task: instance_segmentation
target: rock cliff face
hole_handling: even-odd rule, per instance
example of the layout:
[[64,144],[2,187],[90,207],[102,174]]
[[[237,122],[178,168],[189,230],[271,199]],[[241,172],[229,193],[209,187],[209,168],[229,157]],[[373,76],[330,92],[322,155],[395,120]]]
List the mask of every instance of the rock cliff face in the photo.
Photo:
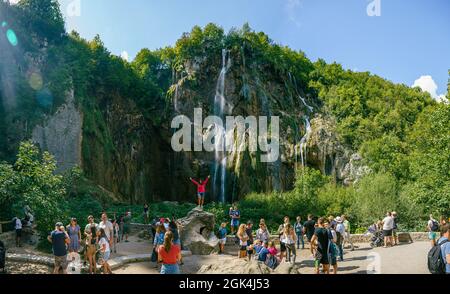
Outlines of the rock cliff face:
[[57,171],[61,172],[74,167],[82,165],[81,164],[82,120],[82,115],[75,106],[74,101],[74,95],[73,91],[70,91],[67,96],[66,102],[51,116],[45,121],[43,125],[39,125],[34,128],[32,134],[32,141],[36,143],[41,149],[46,150],[55,156],[58,168]]

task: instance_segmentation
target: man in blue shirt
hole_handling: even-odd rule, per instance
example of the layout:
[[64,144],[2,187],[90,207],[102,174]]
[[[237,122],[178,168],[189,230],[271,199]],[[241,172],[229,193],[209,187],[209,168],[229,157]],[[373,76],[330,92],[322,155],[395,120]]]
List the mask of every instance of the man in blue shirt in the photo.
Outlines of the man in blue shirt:
[[447,224],[441,227],[441,235],[442,237],[438,240],[438,244],[441,246],[441,251],[442,257],[446,265],[446,274],[450,274],[450,225],[448,224]]
[[54,274],[59,274],[60,269],[62,269],[63,274],[67,274],[67,268],[68,264],[67,257],[67,249],[66,245],[70,243],[70,239],[67,234],[64,230],[64,227],[62,223],[58,222],[55,226],[55,230],[51,232],[52,233],[48,236],[48,240],[52,245],[53,253],[55,257],[55,263]]
[[269,254],[268,247],[267,249],[268,244],[265,241],[264,243],[260,250],[258,254],[258,261],[260,261],[265,262],[267,258],[267,255]]

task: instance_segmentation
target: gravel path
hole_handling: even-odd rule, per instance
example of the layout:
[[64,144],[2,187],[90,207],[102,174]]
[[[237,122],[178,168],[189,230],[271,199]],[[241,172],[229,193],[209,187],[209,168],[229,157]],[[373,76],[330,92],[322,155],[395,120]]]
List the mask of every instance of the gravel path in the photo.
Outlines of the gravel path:
[[[373,249],[367,244],[357,244],[354,251],[345,250],[344,262],[338,262],[338,274],[365,274],[370,273],[393,274],[428,274],[426,260],[426,256],[430,247],[429,242],[413,242],[415,243],[401,245],[390,248],[383,248],[381,247]],[[234,246],[227,246],[227,254],[223,255],[198,256],[186,257],[184,260],[184,264],[181,269],[183,273],[196,273],[203,264],[213,263],[218,261],[225,262],[238,256]],[[116,274],[157,274],[158,272],[153,263],[142,263],[130,264],[115,271]],[[301,268],[301,273],[306,274],[314,274],[313,260],[308,249],[301,250],[300,255],[297,261]]]

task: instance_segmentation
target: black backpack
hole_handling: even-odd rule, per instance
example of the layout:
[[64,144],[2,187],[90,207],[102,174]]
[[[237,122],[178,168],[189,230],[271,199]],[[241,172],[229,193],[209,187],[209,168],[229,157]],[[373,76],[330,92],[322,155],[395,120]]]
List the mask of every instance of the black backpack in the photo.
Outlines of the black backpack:
[[438,221],[432,220],[432,224],[431,229],[433,232],[437,232],[439,229],[439,223],[437,222]]
[[428,256],[428,268],[431,274],[445,274],[446,272],[446,263],[442,256],[441,247],[441,246],[446,243],[450,241],[449,240],[445,240],[444,242],[438,243],[429,251]]

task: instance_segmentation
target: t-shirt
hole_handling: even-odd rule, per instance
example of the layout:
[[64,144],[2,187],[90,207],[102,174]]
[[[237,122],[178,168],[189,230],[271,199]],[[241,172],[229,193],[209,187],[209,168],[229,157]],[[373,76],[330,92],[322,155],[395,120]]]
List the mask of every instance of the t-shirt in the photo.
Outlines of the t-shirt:
[[313,220],[309,220],[305,222],[304,225],[306,232],[306,234],[309,239],[314,235],[315,229],[315,221]]
[[[449,274],[450,274],[450,264],[448,263],[447,262],[446,256],[450,254],[450,242],[446,242],[446,243],[441,245],[441,251],[442,257],[446,265],[446,273]],[[438,244],[442,243],[443,242],[448,239],[444,237],[442,237],[438,240]]]
[[168,253],[163,246],[160,247],[158,251],[158,252],[160,256],[163,261],[163,264],[167,264],[172,265],[177,263],[177,258],[179,254],[181,251],[180,247],[175,245],[172,245]]
[[238,219],[240,216],[240,211],[238,210],[231,210],[230,213],[230,217],[233,219]]
[[268,248],[268,253],[272,255],[276,255],[278,251],[277,250],[275,247],[270,247],[272,248]]
[[345,228],[344,224],[340,223],[338,223],[336,227],[336,232],[341,233],[339,234],[344,235],[345,233]]
[[390,216],[388,216],[383,219],[383,230],[392,230],[394,227],[394,219]]
[[[108,240],[104,237],[100,239],[98,245],[99,243],[100,248],[102,252],[110,252],[110,246]],[[103,251],[103,246],[106,245],[105,251]]]
[[328,249],[329,237],[328,231],[324,228],[316,228],[314,234],[315,235],[317,236],[318,244],[319,244],[318,249],[319,252],[324,253]]
[[129,225],[131,222],[131,216],[125,216],[123,219],[124,226],[125,225]]
[[294,224],[294,228],[297,235],[303,234],[302,233],[303,229],[303,225],[301,223],[297,222]]
[[344,223],[345,231],[349,233],[350,233],[351,229],[350,222],[348,220],[344,220],[343,225]]
[[112,223],[109,221],[103,222],[105,221],[101,221],[98,225],[98,229],[104,229],[106,236],[109,239],[107,240],[111,240],[113,236],[113,231],[114,229]]
[[[263,247],[262,247],[259,252],[258,256],[258,260],[263,262],[266,261],[267,257],[268,253],[269,255],[269,250],[267,248]],[[276,248],[275,251],[274,256],[276,253]]]
[[65,232],[59,231],[53,231],[51,234],[52,244],[53,254],[58,257],[66,256],[67,255],[66,242],[65,244],[66,237],[67,237]]
[[92,234],[86,239],[87,243],[88,243],[92,245],[95,244],[96,240],[96,234],[98,227],[99,226],[95,223],[91,224],[87,224],[85,228],[85,233]]
[[15,229],[18,230],[22,229],[22,223],[20,219],[18,218],[16,218],[15,223]]
[[219,235],[219,239],[223,239],[226,238],[227,233],[227,229],[225,228],[220,228],[218,233]]
[[246,231],[247,236],[248,234],[248,241],[251,243],[253,243],[253,232],[251,228],[247,228]]

